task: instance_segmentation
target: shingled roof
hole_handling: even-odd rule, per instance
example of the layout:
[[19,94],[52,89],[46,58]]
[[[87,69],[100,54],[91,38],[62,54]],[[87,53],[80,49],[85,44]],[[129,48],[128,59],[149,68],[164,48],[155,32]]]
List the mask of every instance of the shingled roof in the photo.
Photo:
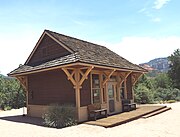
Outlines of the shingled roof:
[[95,44],[85,41],[75,38],[67,36],[54,32],[47,30],[45,30],[44,33],[48,34],[52,37],[54,38],[68,48],[68,49],[73,52],[68,55],[48,61],[44,63],[40,64],[36,66],[30,66],[25,63],[25,64],[18,67],[18,68],[8,74],[11,75],[18,74],[28,72],[39,70],[43,69],[50,68],[72,63],[79,62],[88,64],[92,64],[101,66],[105,66],[115,68],[133,70],[146,72],[146,70],[139,66],[130,62],[117,54],[113,52],[107,48],[106,47]]

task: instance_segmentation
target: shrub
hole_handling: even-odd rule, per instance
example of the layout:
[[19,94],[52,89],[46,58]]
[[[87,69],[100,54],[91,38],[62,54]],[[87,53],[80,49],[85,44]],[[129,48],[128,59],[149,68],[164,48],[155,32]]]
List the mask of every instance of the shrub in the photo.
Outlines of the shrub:
[[173,94],[175,94],[175,99],[176,101],[180,101],[180,89],[175,88],[171,91],[173,91]]
[[167,103],[175,103],[177,101],[173,100],[168,100]]
[[155,100],[159,101],[162,100],[164,101],[169,100],[174,100],[179,101],[180,99],[180,90],[175,88],[174,89],[168,88],[170,89],[162,88],[157,88],[155,94]]
[[5,106],[7,107],[4,107],[5,112],[6,110],[10,110],[13,109],[9,106]]
[[5,110],[9,109],[14,108],[14,109],[24,107],[26,103],[25,104],[26,100],[26,96],[25,91],[24,91],[22,86],[18,80],[14,78],[3,76],[0,74],[0,108],[4,110]]
[[152,94],[151,90],[148,89],[145,85],[141,84],[139,84],[137,88],[135,90],[135,102],[137,103],[144,104],[149,103],[153,103],[153,92]]
[[42,117],[44,120],[44,125],[50,127],[57,128],[61,128],[69,126],[76,125],[77,123],[75,119],[75,108],[71,105],[50,105],[47,110],[43,115]]

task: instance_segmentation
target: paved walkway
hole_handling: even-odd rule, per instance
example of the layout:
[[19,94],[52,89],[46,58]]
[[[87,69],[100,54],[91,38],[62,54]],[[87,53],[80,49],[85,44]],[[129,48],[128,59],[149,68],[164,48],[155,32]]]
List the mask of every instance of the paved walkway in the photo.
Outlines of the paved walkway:
[[139,118],[143,116],[153,112],[156,111],[157,111],[166,107],[167,106],[156,106],[152,105],[150,106],[140,106],[136,108],[138,109],[128,112],[126,112],[122,113],[107,117],[108,118],[104,118],[94,121],[89,121],[84,124],[87,124],[100,126],[107,127],[105,128],[110,127],[116,126],[127,122],[128,122]]

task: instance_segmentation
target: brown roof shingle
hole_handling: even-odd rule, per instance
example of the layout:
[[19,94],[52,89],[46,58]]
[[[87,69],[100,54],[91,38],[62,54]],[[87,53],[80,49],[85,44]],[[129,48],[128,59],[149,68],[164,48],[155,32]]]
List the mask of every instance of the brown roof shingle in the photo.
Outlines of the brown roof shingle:
[[85,41],[74,38],[67,36],[54,32],[47,30],[43,31],[47,33],[50,35],[60,42],[64,44],[67,48],[71,49],[74,53],[71,54],[66,56],[49,61],[39,65],[35,66],[34,67],[25,65],[21,66],[8,74],[10,75],[17,74],[26,72],[38,70],[52,67],[59,66],[76,62],[88,63],[89,64],[94,64],[102,66],[106,66],[115,68],[126,69],[141,71],[143,71],[145,72],[146,70],[139,66],[130,62],[117,54],[113,52],[107,48],[106,47],[95,44]]

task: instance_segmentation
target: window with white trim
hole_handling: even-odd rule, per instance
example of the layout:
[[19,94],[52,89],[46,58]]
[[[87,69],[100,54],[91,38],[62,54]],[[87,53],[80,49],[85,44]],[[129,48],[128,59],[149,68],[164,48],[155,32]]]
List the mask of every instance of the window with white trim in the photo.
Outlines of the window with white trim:
[[100,90],[101,92],[100,83],[100,79],[99,74],[92,74],[92,93],[93,103],[100,103]]

